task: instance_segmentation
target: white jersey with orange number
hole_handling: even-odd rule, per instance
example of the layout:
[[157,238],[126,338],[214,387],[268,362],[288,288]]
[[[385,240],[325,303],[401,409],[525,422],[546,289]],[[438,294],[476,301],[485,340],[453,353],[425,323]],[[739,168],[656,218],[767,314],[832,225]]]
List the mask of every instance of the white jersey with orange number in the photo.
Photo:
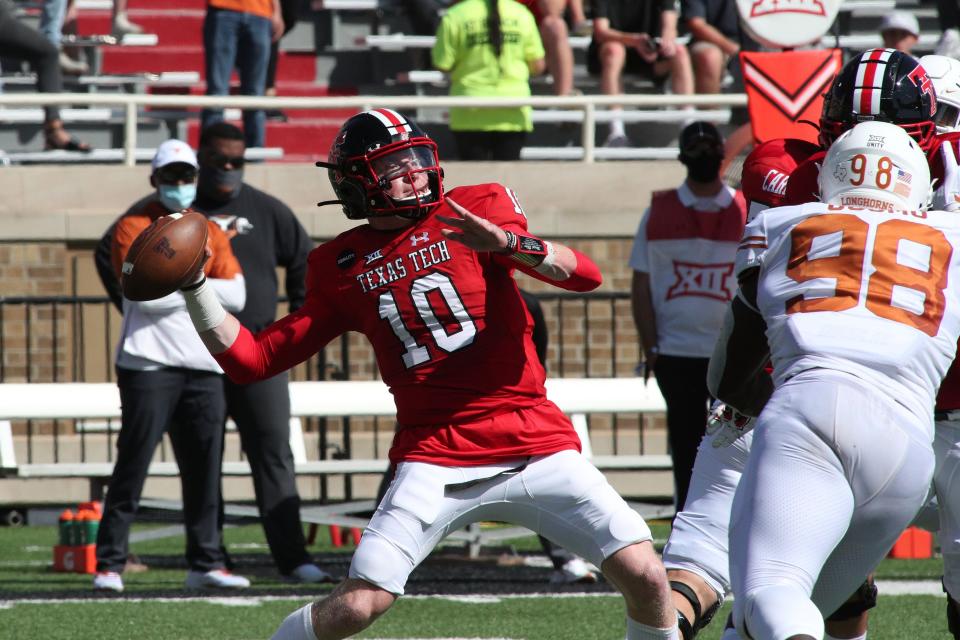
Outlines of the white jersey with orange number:
[[766,322],[776,385],[807,369],[822,368],[847,372],[882,388],[931,427],[935,393],[955,354],[960,327],[960,297],[956,286],[948,287],[960,278],[960,216],[940,211],[880,211],[815,203],[766,210],[747,225],[736,256],[737,277],[754,268],[761,269],[756,302]]

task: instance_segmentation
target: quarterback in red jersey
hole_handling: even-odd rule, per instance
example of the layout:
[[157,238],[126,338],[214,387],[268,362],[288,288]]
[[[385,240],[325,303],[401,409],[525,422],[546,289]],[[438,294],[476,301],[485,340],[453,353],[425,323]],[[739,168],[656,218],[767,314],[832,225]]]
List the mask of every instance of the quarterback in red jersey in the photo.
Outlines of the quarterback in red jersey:
[[336,138],[325,167],[346,217],[366,222],[314,250],[309,259],[306,304],[254,336],[221,308],[202,281],[185,290],[188,308],[204,343],[232,379],[244,381],[269,377],[307,359],[344,331],[362,332],[373,345],[382,377],[395,397],[399,428],[389,457],[398,465],[396,475],[370,522],[353,557],[348,576],[330,595],[289,615],[273,637],[278,640],[324,640],[348,637],[366,628],[403,593],[408,575],[447,534],[477,520],[501,520],[525,526],[595,563],[624,595],[627,610],[626,637],[631,640],[676,639],[677,624],[664,569],[653,548],[649,527],[580,453],[580,442],[569,420],[545,397],[544,375],[531,338],[532,323],[512,276],[514,269],[567,290],[588,291],[602,282],[597,266],[582,254],[559,243],[543,240],[527,231],[527,219],[515,193],[499,184],[458,187],[445,194],[436,145],[413,121],[390,109],[375,109],[348,118]]

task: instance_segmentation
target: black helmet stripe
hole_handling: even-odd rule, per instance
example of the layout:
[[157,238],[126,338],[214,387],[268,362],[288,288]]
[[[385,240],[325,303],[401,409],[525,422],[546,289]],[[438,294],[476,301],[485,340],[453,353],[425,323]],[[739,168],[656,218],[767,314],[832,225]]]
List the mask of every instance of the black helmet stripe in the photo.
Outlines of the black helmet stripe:
[[372,110],[365,112],[375,117],[387,128],[391,136],[397,136],[404,133],[410,134],[413,130],[409,125],[406,118],[391,109],[382,108]]
[[863,115],[875,115],[880,113],[883,82],[886,76],[886,66],[894,50],[890,49],[871,49],[861,55],[860,62],[857,70],[853,103],[854,112]]

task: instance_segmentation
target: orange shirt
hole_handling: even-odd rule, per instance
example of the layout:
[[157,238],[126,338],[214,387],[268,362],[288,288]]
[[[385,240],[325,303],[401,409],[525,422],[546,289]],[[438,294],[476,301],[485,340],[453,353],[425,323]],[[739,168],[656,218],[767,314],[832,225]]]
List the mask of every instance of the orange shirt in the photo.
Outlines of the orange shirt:
[[[157,200],[147,204],[143,210],[123,216],[115,226],[112,245],[112,261],[116,274],[120,278],[122,263],[137,236],[156,219],[170,213]],[[231,279],[242,272],[239,263],[234,255],[228,238],[216,223],[208,220],[208,245],[213,255],[204,266],[204,271],[207,277],[218,279]]]
[[208,5],[220,9],[229,10],[244,13],[249,13],[270,19],[273,15],[274,9],[274,4],[273,0],[208,0]]

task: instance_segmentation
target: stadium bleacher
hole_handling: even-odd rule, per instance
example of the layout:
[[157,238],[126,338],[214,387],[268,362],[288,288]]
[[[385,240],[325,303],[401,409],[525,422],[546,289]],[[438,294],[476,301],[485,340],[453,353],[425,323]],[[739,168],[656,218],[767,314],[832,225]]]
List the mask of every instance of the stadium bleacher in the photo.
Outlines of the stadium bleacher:
[[[370,95],[447,95],[448,85],[442,74],[429,69],[429,51],[433,36],[406,35],[411,23],[397,0],[317,0],[306,7],[298,25],[282,42],[278,74],[278,95],[282,96]],[[95,73],[67,80],[69,89],[79,92],[118,91],[202,96],[205,90],[201,31],[205,9],[203,0],[142,0],[131,5],[130,18],[144,27],[146,33],[117,40],[110,34],[110,3],[99,0],[81,0],[78,34],[73,38],[87,53]],[[893,9],[908,10],[917,15],[922,32],[916,54],[930,53],[939,36],[935,5],[929,0],[854,0],[843,3],[833,32],[823,38],[820,45],[855,50],[879,45],[878,22]],[[269,121],[267,131],[267,146],[282,149],[282,161],[311,161],[323,155],[339,125],[351,109],[286,111],[286,121]],[[730,110],[699,110],[686,114],[667,109],[626,114],[628,133],[633,140],[644,140],[644,150],[595,154],[599,158],[656,158],[662,155],[655,150],[672,146],[680,126],[688,117],[704,118],[732,128]],[[581,111],[541,110],[534,115],[536,125],[524,158],[582,158]],[[197,110],[141,109],[138,115],[138,148],[152,148],[166,137],[177,136],[195,143],[198,137]],[[42,133],[31,112],[9,113],[0,116],[0,147],[13,156],[35,161],[42,147]],[[98,117],[70,113],[72,129],[100,150],[121,148],[123,144],[123,112],[117,109],[105,114],[102,109],[91,109]],[[599,93],[598,81],[586,73],[585,54],[589,37],[570,37],[575,56],[575,86],[589,96]],[[417,114],[443,147],[448,138],[445,109],[420,109]],[[33,75],[6,70],[0,80],[7,93],[34,91]],[[643,79],[628,82],[627,93],[657,93],[663,88]],[[550,78],[535,78],[532,83],[534,95],[551,95]],[[602,131],[605,114],[598,108],[596,121]],[[49,161],[62,161],[60,155],[50,154]],[[102,153],[88,158],[113,157]]]

